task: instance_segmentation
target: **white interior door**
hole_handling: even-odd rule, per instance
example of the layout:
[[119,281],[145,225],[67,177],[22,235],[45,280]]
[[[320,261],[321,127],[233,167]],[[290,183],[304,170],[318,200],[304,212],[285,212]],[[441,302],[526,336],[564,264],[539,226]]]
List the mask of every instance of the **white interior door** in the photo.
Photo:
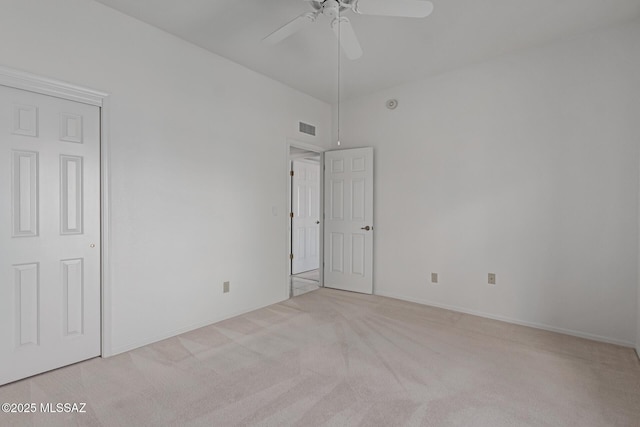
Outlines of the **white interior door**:
[[0,385],[99,355],[100,351],[100,133],[99,108],[31,92],[0,86],[0,211]]
[[371,294],[373,293],[373,170],[373,148],[363,148],[325,152],[325,179],[324,191],[325,195],[324,246],[324,283],[326,287]]
[[293,234],[293,248],[292,275],[307,271],[319,269],[319,235],[320,213],[319,208],[320,172],[319,163],[306,160],[293,160],[292,196],[293,216],[292,224]]

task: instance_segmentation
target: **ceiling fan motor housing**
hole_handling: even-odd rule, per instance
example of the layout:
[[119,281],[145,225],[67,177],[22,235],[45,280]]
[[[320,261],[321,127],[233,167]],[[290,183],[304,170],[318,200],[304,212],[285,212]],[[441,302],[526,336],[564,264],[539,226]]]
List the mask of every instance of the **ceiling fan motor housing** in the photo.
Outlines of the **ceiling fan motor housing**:
[[317,11],[326,14],[329,10],[333,9],[340,12],[340,13],[348,9],[352,9],[351,3],[354,3],[355,0],[310,0],[311,7]]

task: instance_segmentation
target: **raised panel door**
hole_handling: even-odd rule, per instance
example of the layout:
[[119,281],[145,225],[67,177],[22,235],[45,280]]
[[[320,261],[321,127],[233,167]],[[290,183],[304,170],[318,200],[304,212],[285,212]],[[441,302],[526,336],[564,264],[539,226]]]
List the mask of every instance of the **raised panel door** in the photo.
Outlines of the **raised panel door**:
[[324,285],[327,287],[370,294],[373,292],[373,148],[360,148],[325,152],[325,221],[324,225],[325,247]]
[[292,222],[293,236],[293,245],[292,252],[294,257],[292,264],[292,275],[319,268],[319,223],[320,219],[319,204],[319,179],[319,163],[302,160],[293,160],[293,167],[294,175],[292,180],[293,196],[292,201],[294,217]]
[[0,85],[0,164],[8,167],[0,167],[0,385],[100,355],[100,115],[97,107],[7,87]]

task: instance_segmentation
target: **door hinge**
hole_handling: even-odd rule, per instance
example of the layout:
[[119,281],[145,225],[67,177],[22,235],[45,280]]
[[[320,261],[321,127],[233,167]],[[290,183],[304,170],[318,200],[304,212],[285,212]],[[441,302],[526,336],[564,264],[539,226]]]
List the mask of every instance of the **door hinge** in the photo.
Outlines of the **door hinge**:
[[291,219],[292,218],[294,217],[294,213],[292,212],[291,211],[289,215]]
[[293,260],[294,256],[293,254],[290,254],[289,257],[290,260]]
[[290,176],[294,176],[294,172],[292,169],[290,172]]

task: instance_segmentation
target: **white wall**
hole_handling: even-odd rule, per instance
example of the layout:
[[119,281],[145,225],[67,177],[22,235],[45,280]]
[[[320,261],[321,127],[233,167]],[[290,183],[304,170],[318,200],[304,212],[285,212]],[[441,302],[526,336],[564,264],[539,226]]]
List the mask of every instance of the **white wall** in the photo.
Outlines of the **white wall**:
[[[289,137],[308,143],[327,144],[331,120],[330,106],[90,0],[0,0],[0,65],[15,68],[111,93],[112,237],[113,274],[110,340],[113,352],[119,352],[289,297],[286,285],[286,142]],[[299,119],[318,125],[319,137],[313,138],[297,133]],[[231,293],[222,295],[222,281],[231,280]],[[272,207],[279,209],[277,217],[272,215]]]
[[[343,104],[340,123],[343,147],[374,146],[376,155],[375,244],[375,291],[379,294],[430,304],[633,346],[636,341],[638,294],[638,157],[640,137],[640,27],[634,24],[589,34],[384,91]],[[400,101],[397,110],[386,110],[384,102],[393,97]],[[489,271],[497,274],[497,286],[486,284]],[[439,272],[439,285],[429,284],[430,272]]]

